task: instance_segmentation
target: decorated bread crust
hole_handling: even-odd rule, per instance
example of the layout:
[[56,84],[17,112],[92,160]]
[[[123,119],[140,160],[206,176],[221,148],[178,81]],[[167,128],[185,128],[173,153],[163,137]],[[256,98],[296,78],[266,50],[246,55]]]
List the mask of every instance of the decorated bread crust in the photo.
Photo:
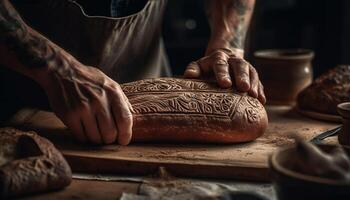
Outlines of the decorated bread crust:
[[122,84],[122,88],[129,100],[134,110],[133,141],[187,142],[211,143],[232,143],[252,141],[263,134],[267,126],[268,121],[266,112],[262,104],[256,99],[244,94],[235,93],[232,89],[221,89],[213,82],[174,78],[158,78],[143,80]]

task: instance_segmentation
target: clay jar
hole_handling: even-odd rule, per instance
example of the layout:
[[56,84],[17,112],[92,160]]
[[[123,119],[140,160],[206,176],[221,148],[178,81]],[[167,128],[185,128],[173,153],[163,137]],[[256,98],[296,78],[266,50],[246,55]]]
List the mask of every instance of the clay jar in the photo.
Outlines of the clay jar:
[[338,140],[340,144],[345,145],[350,145],[350,102],[346,102],[344,103],[338,104],[337,109],[338,113],[341,115],[343,124],[342,130],[338,136]]
[[314,56],[313,50],[301,49],[274,49],[272,50],[264,50],[256,51],[254,54],[255,67],[259,73],[260,78],[264,86],[268,104],[279,105],[295,105],[297,94],[312,82],[313,72],[311,62]]

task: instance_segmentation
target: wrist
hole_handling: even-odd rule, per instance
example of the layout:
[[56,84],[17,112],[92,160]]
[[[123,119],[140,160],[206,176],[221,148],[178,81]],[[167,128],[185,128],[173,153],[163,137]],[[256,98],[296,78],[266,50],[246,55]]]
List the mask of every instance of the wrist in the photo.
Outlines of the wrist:
[[50,84],[55,77],[68,77],[73,74],[74,74],[75,69],[73,68],[82,65],[72,56],[61,49],[56,49],[56,56],[48,62],[47,61],[47,66],[37,69],[33,70],[31,74],[33,79],[37,82],[44,88],[50,85]]
[[218,51],[223,51],[230,56],[232,56],[242,58],[244,57],[244,49],[239,47],[233,47],[229,40],[223,39],[211,38],[208,44],[205,54],[206,56],[209,55],[214,52],[220,50]]

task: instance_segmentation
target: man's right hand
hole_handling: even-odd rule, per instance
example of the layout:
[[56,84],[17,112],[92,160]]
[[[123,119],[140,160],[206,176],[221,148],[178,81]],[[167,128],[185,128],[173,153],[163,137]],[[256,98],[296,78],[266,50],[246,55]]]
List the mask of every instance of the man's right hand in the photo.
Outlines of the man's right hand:
[[130,142],[132,134],[132,108],[127,98],[118,83],[107,77],[104,73],[97,69],[89,66],[85,66],[73,59],[64,59],[67,61],[60,63],[63,65],[47,70],[39,75],[38,81],[42,86],[46,92],[53,110],[57,115],[71,131],[74,136],[81,142],[89,142],[97,144],[110,144],[117,140],[119,144],[126,145]]
[[17,12],[8,0],[0,0],[0,64],[6,66],[35,80],[43,87],[47,94],[53,110],[71,131],[74,136],[81,142],[90,142],[98,144],[108,144],[117,141],[122,145],[126,145],[130,142],[132,133],[132,108],[127,98],[118,84],[108,77],[102,72],[95,68],[83,65],[68,53],[36,31],[30,27],[26,25]]

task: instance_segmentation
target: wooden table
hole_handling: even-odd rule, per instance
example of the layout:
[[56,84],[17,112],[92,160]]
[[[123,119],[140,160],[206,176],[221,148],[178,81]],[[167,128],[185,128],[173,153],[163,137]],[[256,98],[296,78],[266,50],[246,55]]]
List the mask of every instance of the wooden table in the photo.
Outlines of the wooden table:
[[[228,146],[202,146],[182,145],[178,146],[168,145],[137,144],[126,147],[121,147],[117,145],[110,145],[99,149],[88,147],[80,147],[70,143],[65,136],[62,141],[61,135],[69,135],[69,133],[60,121],[51,113],[27,109],[21,111],[14,116],[10,123],[12,125],[21,127],[25,129],[34,130],[47,137],[59,148],[70,162],[74,171],[80,171],[84,169],[88,171],[93,171],[91,163],[96,159],[95,162],[100,163],[99,167],[107,166],[103,169],[110,173],[114,170],[120,170],[127,169],[127,172],[140,172],[140,168],[144,169],[141,174],[153,174],[159,166],[166,166],[167,170],[177,175],[201,177],[242,179],[251,180],[268,180],[267,171],[267,160],[268,156],[279,147],[287,146],[292,144],[293,140],[291,135],[295,134],[305,140],[309,140],[321,132],[335,127],[340,124],[331,123],[310,119],[299,114],[291,107],[268,106],[267,109],[269,117],[269,126],[264,136],[251,143]],[[54,199],[118,199],[123,192],[136,193],[141,183],[122,182],[124,181],[109,182],[90,180],[73,180],[72,184],[64,190],[23,198],[29,200]],[[336,136],[327,141],[327,143],[337,143]],[[83,160],[75,159],[77,155],[81,156]],[[84,163],[84,158],[89,161]],[[104,163],[106,160],[111,162]]]
[[110,145],[99,147],[88,145],[83,146],[72,141],[70,133],[66,128],[54,114],[47,112],[32,110],[22,110],[13,118],[12,123],[25,129],[30,130],[35,130],[43,136],[49,138],[64,155],[75,172],[102,173],[140,175],[147,175],[154,174],[161,167],[166,168],[170,173],[179,177],[218,178],[264,181],[269,180],[268,173],[268,156],[280,147],[285,147],[293,144],[293,134],[304,140],[309,140],[322,132],[340,125],[338,124],[314,120],[303,116],[296,112],[293,108],[286,106],[268,106],[269,125],[265,134],[253,142],[241,144],[229,145],[193,145],[189,144],[185,145],[163,144],[132,144],[128,146]]

